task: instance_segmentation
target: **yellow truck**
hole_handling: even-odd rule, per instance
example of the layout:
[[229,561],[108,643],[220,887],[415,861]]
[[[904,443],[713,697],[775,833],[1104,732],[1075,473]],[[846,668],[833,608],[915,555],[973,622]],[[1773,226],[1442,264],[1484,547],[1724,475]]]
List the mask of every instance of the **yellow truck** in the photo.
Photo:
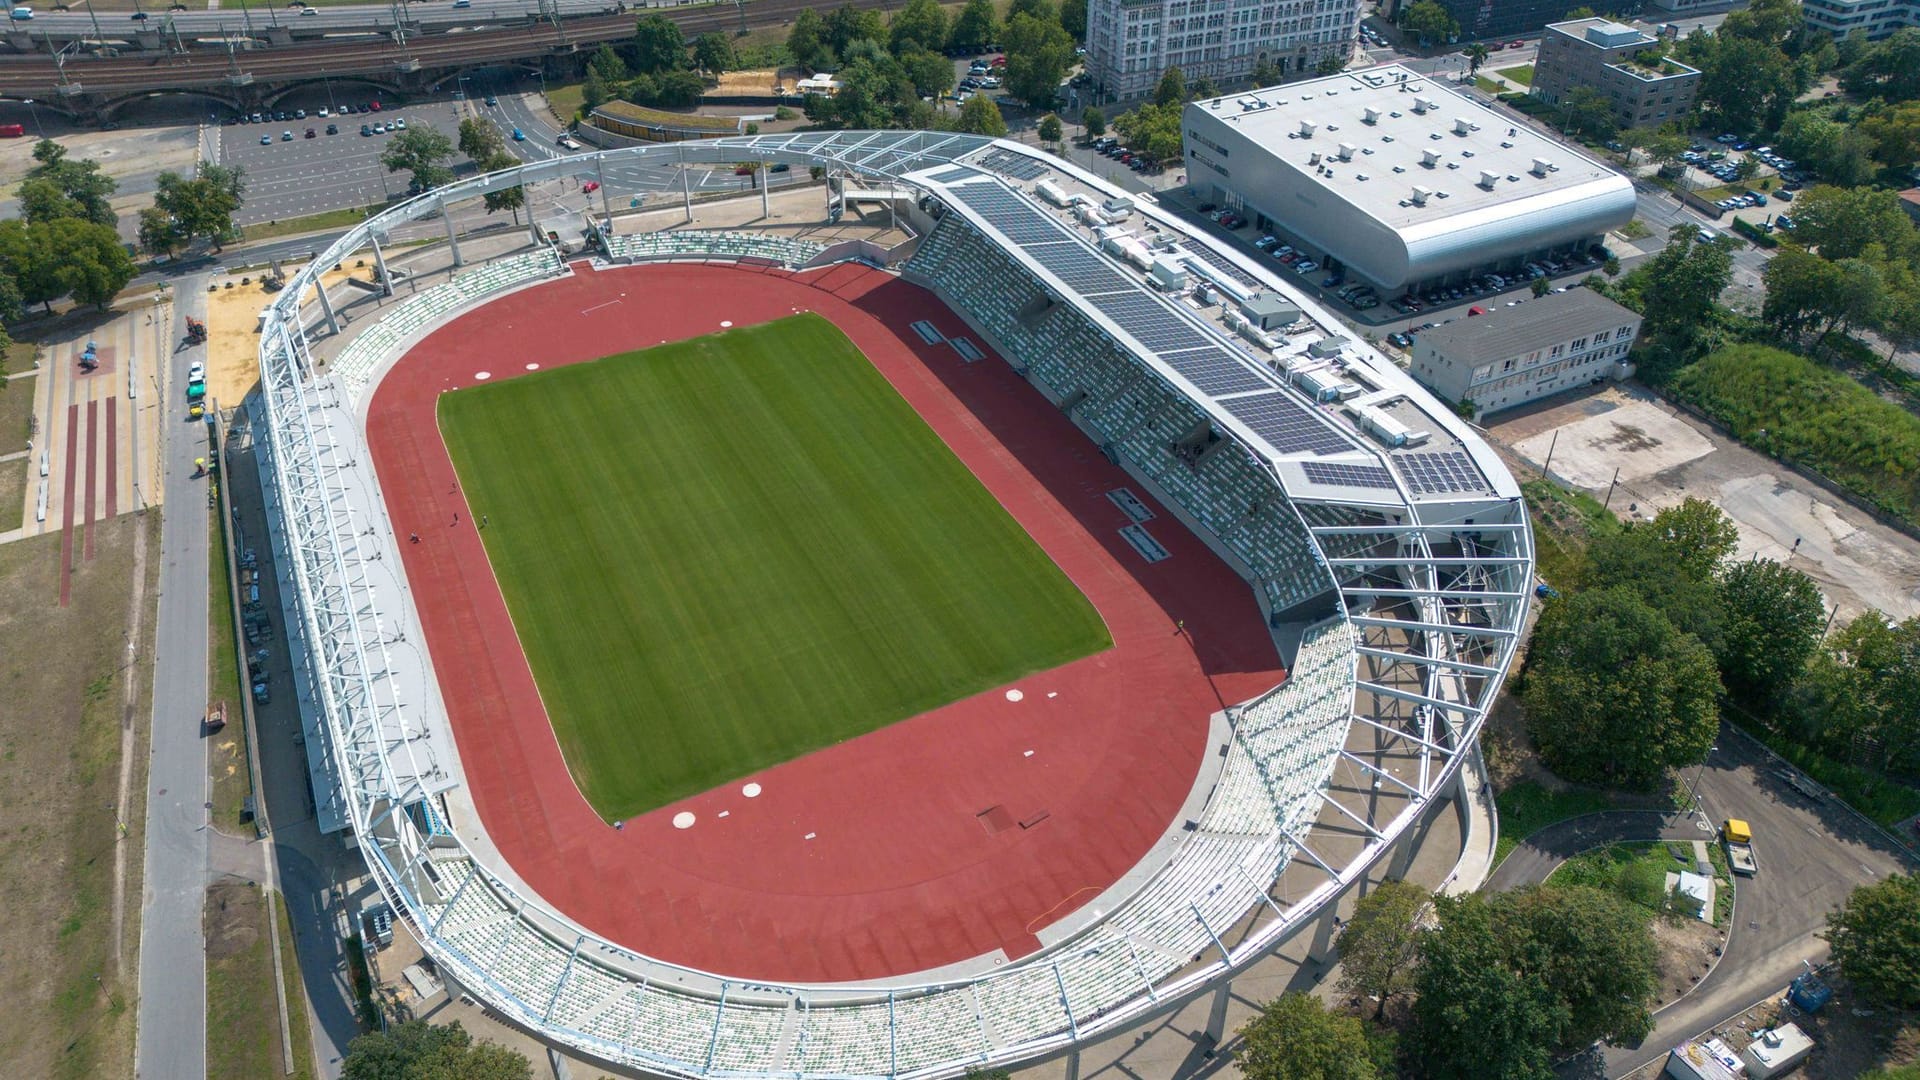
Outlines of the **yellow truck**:
[[1721,830],[1721,836],[1728,858],[1731,871],[1736,874],[1750,876],[1757,874],[1757,862],[1754,855],[1751,828],[1745,820],[1729,818],[1724,821]]

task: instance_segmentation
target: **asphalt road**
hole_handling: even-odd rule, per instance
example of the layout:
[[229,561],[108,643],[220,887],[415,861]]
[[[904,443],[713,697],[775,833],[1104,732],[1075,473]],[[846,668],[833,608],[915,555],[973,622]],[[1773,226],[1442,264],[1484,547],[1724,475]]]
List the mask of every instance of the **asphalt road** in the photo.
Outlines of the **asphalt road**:
[[1828,945],[1819,938],[1827,912],[1841,904],[1854,887],[1915,867],[1910,857],[1834,799],[1809,800],[1782,780],[1784,765],[1743,734],[1725,727],[1697,782],[1702,811],[1695,815],[1615,812],[1574,819],[1536,833],[1509,855],[1485,887],[1503,891],[1541,880],[1568,857],[1607,842],[1668,839],[1714,839],[1717,822],[1730,816],[1746,819],[1754,831],[1758,875],[1737,879],[1733,918],[1722,960],[1693,991],[1655,1014],[1656,1030],[1636,1047],[1597,1047],[1565,1064],[1560,1073],[1568,1077],[1621,1077],[1664,1056],[1670,1048],[1711,1028],[1764,997],[1783,990],[1806,961],[1818,963],[1827,957]]
[[[165,510],[163,516],[142,915],[136,1076],[149,1080],[205,1075],[205,977],[202,923],[207,851],[209,773],[201,720],[207,699],[209,529],[206,511],[206,480],[192,478],[195,458],[206,454],[205,426],[188,423],[178,405],[189,362],[206,359],[204,345],[177,351],[163,361],[168,372],[166,400],[174,421],[164,429],[161,448]],[[184,340],[185,318],[196,298],[204,308],[204,278],[192,277],[179,283],[171,342]]]

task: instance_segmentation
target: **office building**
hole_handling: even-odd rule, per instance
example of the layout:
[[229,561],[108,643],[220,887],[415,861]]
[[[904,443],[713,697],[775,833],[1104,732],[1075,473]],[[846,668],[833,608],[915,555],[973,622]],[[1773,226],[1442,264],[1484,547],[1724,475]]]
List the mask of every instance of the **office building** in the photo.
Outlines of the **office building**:
[[1561,103],[1576,87],[1587,86],[1606,96],[1612,104],[1616,121],[1621,128],[1654,127],[1689,114],[1702,75],[1698,70],[1660,55],[1667,42],[1638,28],[1602,18],[1588,18],[1550,24],[1542,36],[1533,76],[1532,93],[1550,103]]
[[[1437,0],[1454,18],[1460,29],[1458,38],[1461,42],[1490,39],[1498,40],[1537,33],[1547,24],[1566,18],[1568,13],[1582,6],[1577,0],[1467,0]],[[1382,7],[1390,19],[1398,20],[1403,11],[1419,0],[1394,0],[1391,8]]]
[[1807,28],[1826,32],[1838,38],[1860,30],[1867,38],[1877,40],[1888,36],[1899,29],[1920,24],[1920,3],[1913,0],[1803,0],[1803,19]]
[[1313,72],[1325,58],[1348,56],[1355,44],[1360,14],[1358,0],[1093,0],[1088,4],[1085,64],[1097,94],[1105,100],[1137,97],[1151,92],[1167,68],[1178,66],[1189,81],[1205,77],[1221,84],[1249,78],[1260,63],[1270,64],[1287,77]]
[[1478,416],[1520,405],[1558,392],[1610,378],[1621,379],[1633,373],[1628,355],[1640,328],[1642,316],[1589,289],[1578,287],[1508,306],[1494,306],[1481,315],[1461,318],[1418,334],[1413,347],[1409,373],[1451,402],[1472,401]]
[[1325,265],[1387,292],[1464,283],[1486,273],[1520,270],[1526,263],[1583,253],[1633,217],[1637,203],[1630,180],[1607,166],[1397,64],[1189,104],[1184,119],[1188,183],[1205,199],[1233,209]]

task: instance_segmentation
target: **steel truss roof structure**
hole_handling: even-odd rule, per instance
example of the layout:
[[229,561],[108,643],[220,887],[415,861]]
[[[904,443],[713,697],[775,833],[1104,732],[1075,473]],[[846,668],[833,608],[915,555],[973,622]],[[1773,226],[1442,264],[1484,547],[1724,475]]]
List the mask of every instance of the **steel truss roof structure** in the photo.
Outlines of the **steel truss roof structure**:
[[[641,147],[538,162],[456,183],[369,218],[297,272],[265,316],[260,347],[264,419],[292,634],[303,643],[302,705],[316,711],[342,781],[354,833],[384,896],[446,975],[509,1019],[556,1044],[619,1066],[679,1077],[939,1078],[1056,1053],[1172,1009],[1264,957],[1398,844],[1411,845],[1416,822],[1450,792],[1512,657],[1532,586],[1531,534],[1512,478],[1489,476],[1498,493],[1416,499],[1401,488],[1368,487],[1364,504],[1287,488],[1287,471],[1255,454],[1310,540],[1332,616],[1307,628],[1288,682],[1233,710],[1234,738],[1224,772],[1193,833],[1131,894],[1031,955],[976,978],[922,983],[775,985],[667,964],[590,935],[477,855],[447,827],[440,795],[456,782],[427,721],[436,696],[397,674],[392,644],[410,620],[394,534],[379,503],[354,394],[314,365],[301,305],[321,274],[402,224],[444,213],[448,204],[538,180],[570,180],[620,166],[722,164],[754,159],[842,170],[943,193],[927,170],[995,154],[1038,156],[1028,147],[983,137],[927,132],[841,132],[741,137]],[[1385,455],[1347,439],[1340,460],[1384,468]],[[1218,403],[1194,401],[1229,434],[1244,430]]]

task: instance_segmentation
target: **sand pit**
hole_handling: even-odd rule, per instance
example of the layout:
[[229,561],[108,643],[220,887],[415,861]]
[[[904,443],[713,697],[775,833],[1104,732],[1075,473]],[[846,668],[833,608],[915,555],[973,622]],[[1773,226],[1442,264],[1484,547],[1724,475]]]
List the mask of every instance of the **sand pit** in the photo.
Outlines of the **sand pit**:
[[[214,279],[215,291],[208,294],[208,392],[222,408],[236,407],[259,381],[258,349],[259,345],[258,322],[259,312],[273,302],[278,294],[265,290],[256,275],[233,275]],[[330,290],[346,279],[348,272],[340,269],[324,276]]]

